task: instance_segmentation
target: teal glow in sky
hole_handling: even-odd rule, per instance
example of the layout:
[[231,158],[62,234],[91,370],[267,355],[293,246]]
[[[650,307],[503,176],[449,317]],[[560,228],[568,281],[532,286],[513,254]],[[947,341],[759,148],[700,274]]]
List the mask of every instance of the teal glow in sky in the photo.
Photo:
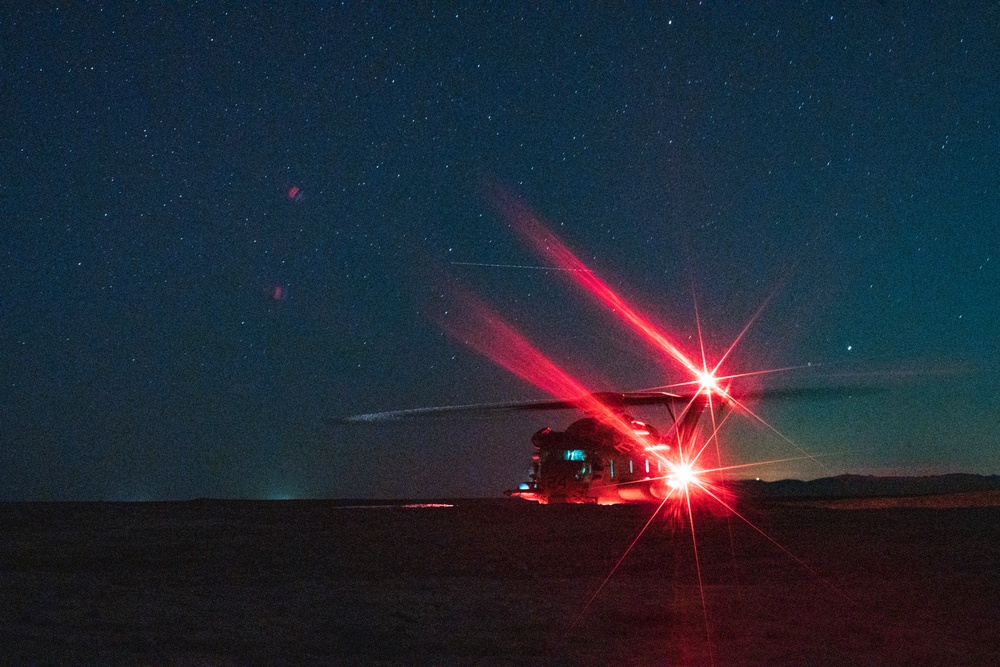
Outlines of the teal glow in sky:
[[[1000,8],[996,5],[886,3],[845,12],[841,4],[714,6],[685,3],[647,11],[579,5],[526,8],[498,4],[454,11],[389,6],[163,7],[24,6],[8,10],[0,32],[0,77],[6,114],[0,173],[2,305],[0,309],[0,500],[267,497],[279,488],[314,497],[494,495],[524,480],[534,429],[569,424],[570,416],[325,431],[323,417],[412,407],[540,398],[539,392],[450,339],[425,316],[440,281],[459,280],[492,304],[554,360],[603,389],[634,389],[669,382],[650,349],[550,271],[537,270],[538,260],[517,241],[483,195],[485,184],[499,180],[525,199],[590,267],[683,340],[696,340],[693,291],[710,348],[727,347],[769,295],[775,297],[732,358],[741,369],[852,361],[854,371],[917,366],[963,373],[917,382],[898,382],[887,392],[833,401],[761,406],[762,415],[822,463],[788,463],[750,475],[816,477],[842,472],[999,472],[997,351],[1000,347],[1000,78]],[[800,455],[745,424],[728,435],[734,462]]]

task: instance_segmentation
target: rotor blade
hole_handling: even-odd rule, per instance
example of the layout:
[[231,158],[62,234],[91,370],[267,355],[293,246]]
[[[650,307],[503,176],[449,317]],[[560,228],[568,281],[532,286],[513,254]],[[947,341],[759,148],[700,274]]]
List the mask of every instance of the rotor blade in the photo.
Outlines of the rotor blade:
[[[724,391],[713,392],[720,402],[725,402],[729,397],[739,400],[765,400],[804,399],[828,400],[849,397],[870,395],[887,391],[891,388],[884,384],[861,383],[791,386],[772,388],[737,390],[728,388]],[[671,401],[691,401],[700,395],[705,396],[703,389],[691,391],[675,391],[668,394],[669,399],[658,399],[653,397],[665,395],[660,389],[646,389],[634,391],[629,391],[622,394],[625,399],[625,405],[639,405],[666,404]],[[679,385],[670,385],[661,389],[675,388]]]
[[[585,412],[595,399],[612,410],[633,406],[666,405],[689,401],[698,396],[697,392],[685,393],[675,393],[656,391],[635,391],[631,392],[598,392],[574,399],[542,400],[518,402],[488,403],[418,408],[369,413],[326,419],[326,423],[333,425],[395,422],[405,420],[466,415],[483,417],[508,413],[577,409]],[[882,387],[862,386],[847,387],[799,387],[753,390],[737,394],[741,400],[831,399],[872,394],[886,390]]]
[[361,414],[344,417],[326,419],[327,424],[348,424],[389,422],[479,413],[480,416],[523,411],[577,409],[577,403],[570,401],[550,401],[513,402],[509,403],[490,403],[432,407],[398,410]]
[[868,385],[856,385],[852,386],[817,386],[795,387],[763,389],[735,393],[733,394],[741,400],[749,399],[758,400],[813,399],[822,400],[831,400],[840,398],[871,395],[887,391],[889,387]]
[[574,409],[586,411],[588,405],[592,405],[595,399],[602,404],[612,409],[628,406],[665,404],[682,399],[679,396],[665,392],[597,392],[592,394],[574,399],[547,400],[501,403],[490,403],[418,408],[361,414],[338,418],[330,418],[325,421],[329,424],[347,424],[388,422],[476,413],[482,415],[534,411],[565,410]]

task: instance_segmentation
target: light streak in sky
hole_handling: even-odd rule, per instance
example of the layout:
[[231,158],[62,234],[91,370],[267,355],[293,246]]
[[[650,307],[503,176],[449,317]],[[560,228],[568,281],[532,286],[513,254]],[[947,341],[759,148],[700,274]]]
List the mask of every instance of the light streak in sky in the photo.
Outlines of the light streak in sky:
[[530,269],[531,270],[556,271],[577,271],[582,269],[543,266],[521,265],[490,263],[462,262],[454,261],[450,265],[498,268]]
[[[504,320],[484,302],[465,290],[452,286],[450,290],[453,304],[457,307],[457,316],[440,316],[437,321],[448,333],[512,373],[559,399],[571,398],[583,412],[592,414],[621,434],[634,452],[642,452],[649,445],[634,430],[632,423],[619,412],[606,405],[593,395],[593,391],[568,374],[537,349],[512,326]],[[662,456],[653,454],[664,461]]]
[[496,186],[493,190],[495,203],[512,227],[536,252],[567,272],[573,280],[601,303],[616,313],[619,317],[649,340],[673,360],[692,373],[697,373],[699,369],[673,341],[634,309],[602,280],[598,277],[554,234],[547,227],[540,217],[517,197]]

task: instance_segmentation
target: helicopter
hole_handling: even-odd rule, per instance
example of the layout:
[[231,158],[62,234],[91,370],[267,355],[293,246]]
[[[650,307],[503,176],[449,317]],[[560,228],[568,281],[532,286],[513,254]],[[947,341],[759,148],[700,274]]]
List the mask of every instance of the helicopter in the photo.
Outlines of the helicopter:
[[[388,422],[427,417],[442,417],[455,413],[486,413],[567,410],[577,410],[585,413],[561,432],[545,426],[531,437],[533,448],[529,480],[506,492],[508,496],[544,504],[566,503],[611,505],[615,504],[660,502],[691,484],[700,484],[697,462],[699,452],[698,423],[707,409],[713,409],[716,420],[729,399],[724,389],[714,393],[705,388],[693,393],[685,394],[660,391],[596,392],[573,399],[435,407],[355,415],[330,422],[342,424]],[[652,425],[632,417],[626,410],[636,406],[664,406],[673,420],[670,428],[663,433]]]
[[[660,502],[695,480],[698,473],[692,453],[695,449],[695,428],[709,400],[703,395],[687,400],[680,395],[664,392],[631,392],[622,394],[608,393],[593,395],[608,411],[587,411],[585,416],[572,422],[563,432],[544,427],[532,436],[533,451],[529,480],[515,489],[507,491],[507,495],[543,504],[556,503],[616,504],[623,503]],[[652,425],[636,419],[624,411],[629,405],[665,405],[674,421],[668,433],[662,434]]]
[[[373,424],[427,418],[444,418],[459,414],[484,416],[508,413],[575,410],[584,414],[560,431],[545,426],[531,436],[532,451],[529,479],[505,495],[542,504],[607,504],[660,503],[699,489],[718,489],[719,479],[699,465],[700,457],[714,438],[727,413],[751,400],[798,399],[826,399],[846,395],[854,396],[879,391],[880,387],[852,385],[776,387],[741,391],[737,400],[731,386],[722,387],[713,379],[705,377],[696,389],[678,392],[658,391],[595,392],[568,399],[430,407],[362,414],[326,420],[329,425]],[[664,406],[672,421],[664,432],[626,412],[631,407]],[[698,426],[707,412],[712,417],[712,434],[705,438]]]

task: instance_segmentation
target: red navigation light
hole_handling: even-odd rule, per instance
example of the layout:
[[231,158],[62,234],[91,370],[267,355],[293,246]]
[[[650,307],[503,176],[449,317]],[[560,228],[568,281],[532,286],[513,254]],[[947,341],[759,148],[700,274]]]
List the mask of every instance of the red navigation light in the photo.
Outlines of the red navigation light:
[[712,371],[703,370],[705,371],[697,371],[696,374],[697,380],[702,391],[706,394],[720,394],[724,393],[719,384],[719,381]]
[[695,469],[691,463],[669,463],[670,472],[667,477],[667,483],[670,487],[679,491],[689,492],[692,485],[699,485],[699,470]]

